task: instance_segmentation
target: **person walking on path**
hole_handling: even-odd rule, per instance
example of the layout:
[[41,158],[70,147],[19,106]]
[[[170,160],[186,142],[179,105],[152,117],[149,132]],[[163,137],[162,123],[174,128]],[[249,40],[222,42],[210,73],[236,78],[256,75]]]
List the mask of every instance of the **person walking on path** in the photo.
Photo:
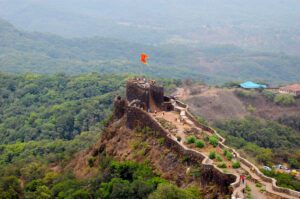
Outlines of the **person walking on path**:
[[240,178],[242,181],[244,185],[245,180],[245,176],[244,175],[240,175]]

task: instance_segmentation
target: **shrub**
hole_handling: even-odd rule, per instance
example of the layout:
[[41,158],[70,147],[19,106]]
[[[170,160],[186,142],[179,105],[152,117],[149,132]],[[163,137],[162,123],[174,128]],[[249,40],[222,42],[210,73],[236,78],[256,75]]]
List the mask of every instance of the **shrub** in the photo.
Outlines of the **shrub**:
[[190,144],[195,143],[196,139],[195,136],[189,136],[187,140],[187,144]]
[[202,124],[207,125],[208,125],[208,123],[205,119],[204,117],[200,116],[195,118]]
[[226,156],[229,161],[231,161],[233,156],[231,152],[228,152]]
[[249,193],[251,190],[251,188],[247,185],[246,184],[246,188]]
[[266,190],[262,188],[261,187],[260,192],[264,192]]
[[258,183],[256,183],[256,187],[262,187],[262,184]]
[[241,98],[256,98],[257,95],[256,94],[254,91],[248,91],[244,90],[236,89],[234,92],[236,96],[240,97]]
[[95,157],[92,157],[88,158],[88,163],[89,167],[93,167],[94,165],[94,163]]
[[220,168],[227,168],[227,167],[226,163],[223,163],[216,165]]
[[233,169],[234,168],[239,168],[240,166],[240,162],[238,161],[234,162],[232,164]]
[[195,144],[196,144],[196,148],[197,147],[203,148],[205,145],[205,144],[203,140],[197,140]]
[[225,155],[226,156],[228,152],[228,150],[227,149],[223,149],[223,155]]
[[220,156],[216,156],[217,161],[222,162],[223,161],[221,157]]
[[249,105],[247,109],[249,109],[247,110],[253,113],[256,111],[256,107],[255,109],[252,105]]
[[160,146],[165,143],[163,142],[165,141],[164,138],[160,138],[159,140],[158,138],[158,143]]
[[211,135],[209,138],[209,143],[215,147],[218,145],[218,137],[215,135]]
[[252,195],[249,193],[248,192],[247,199],[253,199]]
[[274,99],[275,95],[276,94],[272,92],[267,90],[263,90],[262,93],[262,95],[268,100],[266,101],[271,101],[271,103]]
[[214,151],[210,151],[209,158],[211,159],[215,159],[216,157],[216,152]]
[[180,141],[183,139],[179,136],[177,136],[177,141],[181,142]]
[[288,106],[293,105],[295,104],[295,100],[293,96],[291,95],[285,94],[281,94],[277,96],[274,99],[274,103],[278,105]]

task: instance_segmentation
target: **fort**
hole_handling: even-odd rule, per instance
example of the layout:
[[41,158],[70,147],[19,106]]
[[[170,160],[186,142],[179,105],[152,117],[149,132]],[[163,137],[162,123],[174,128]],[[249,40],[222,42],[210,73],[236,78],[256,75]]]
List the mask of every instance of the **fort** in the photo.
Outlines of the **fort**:
[[[167,147],[175,151],[183,157],[186,157],[192,161],[201,163],[200,182],[201,186],[205,186],[212,182],[218,185],[218,188],[222,193],[231,195],[232,198],[246,198],[246,187],[239,176],[243,175],[247,175],[251,177],[247,181],[247,185],[252,186],[253,192],[257,192],[257,197],[262,198],[300,198],[300,192],[294,191],[290,189],[278,187],[275,179],[266,176],[260,172],[258,168],[247,160],[240,156],[240,154],[233,149],[225,145],[225,139],[218,134],[215,130],[202,124],[191,114],[187,105],[176,99],[170,97],[164,96],[164,90],[162,86],[157,85],[155,81],[139,78],[127,80],[126,99],[121,99],[121,97],[116,97],[114,103],[114,111],[113,116],[114,122],[125,118],[126,127],[133,130],[137,127],[145,128],[148,127],[155,132],[159,132],[159,136],[164,139]],[[212,149],[221,155],[223,149],[227,149],[233,156],[235,161],[239,161],[241,165],[239,169],[229,167],[227,170],[223,170],[218,167],[218,162],[209,158],[209,153]],[[213,135],[217,136],[219,140],[218,145],[214,148],[208,144],[201,151],[193,145],[189,145],[186,141],[192,130],[196,132],[194,135],[198,138],[203,138],[204,140],[209,136]],[[261,183],[264,189],[264,193],[260,193],[257,187],[255,187],[255,183]],[[222,159],[227,165],[231,165],[232,161]],[[174,128],[166,128],[165,123],[171,124]],[[178,137],[182,138],[179,141]],[[164,123],[161,122],[163,119]]]

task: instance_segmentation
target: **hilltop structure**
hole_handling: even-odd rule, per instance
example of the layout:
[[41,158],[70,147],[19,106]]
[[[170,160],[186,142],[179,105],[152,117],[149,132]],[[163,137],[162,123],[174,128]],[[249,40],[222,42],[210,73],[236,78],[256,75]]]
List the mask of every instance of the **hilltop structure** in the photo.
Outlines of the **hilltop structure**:
[[[157,85],[155,81],[143,79],[131,79],[127,81],[126,98],[116,97],[114,103],[114,110],[113,117],[104,131],[102,137],[92,151],[93,157],[105,150],[110,155],[120,157],[121,160],[135,158],[137,151],[132,152],[132,141],[136,142],[140,138],[143,143],[145,148],[141,148],[143,158],[147,157],[150,165],[162,172],[166,172],[177,178],[165,177],[169,180],[173,180],[179,185],[187,186],[192,182],[203,188],[208,187],[213,183],[218,193],[214,198],[218,198],[218,194],[225,195],[230,195],[234,198],[246,198],[246,184],[242,181],[240,176],[250,175],[251,180],[247,180],[247,184],[252,187],[252,193],[256,193],[260,199],[275,198],[289,198],[293,199],[300,198],[300,193],[287,188],[277,187],[275,179],[268,177],[261,173],[257,167],[241,156],[233,149],[225,145],[225,139],[222,137],[213,129],[200,123],[189,111],[189,107],[178,100],[164,96],[164,91],[162,86]],[[201,139],[205,141],[205,146],[200,149],[194,144],[189,144],[187,141],[192,134],[197,139]],[[222,156],[223,165],[228,166],[226,170],[219,168],[219,161],[209,158],[212,149],[217,155]],[[223,155],[223,151],[226,150],[232,155],[234,161],[240,162],[240,169],[232,168],[232,160]],[[218,142],[216,146],[210,145],[207,138],[213,135],[218,138]],[[265,191],[262,194],[254,184],[261,183]],[[191,179],[190,174],[191,168],[196,168],[197,175]],[[164,143],[163,146],[157,144],[157,140]],[[163,161],[159,160],[161,156],[165,157]]]
[[174,110],[174,107],[172,105],[169,97],[164,96],[164,88],[156,83],[155,80],[148,80],[144,78],[137,78],[135,79],[131,79],[127,81],[126,90],[126,97],[129,103],[135,104],[136,106],[140,107],[149,112],[168,111]]
[[284,87],[280,87],[279,89],[279,93],[290,94],[296,97],[300,96],[300,84],[295,84],[287,86]]

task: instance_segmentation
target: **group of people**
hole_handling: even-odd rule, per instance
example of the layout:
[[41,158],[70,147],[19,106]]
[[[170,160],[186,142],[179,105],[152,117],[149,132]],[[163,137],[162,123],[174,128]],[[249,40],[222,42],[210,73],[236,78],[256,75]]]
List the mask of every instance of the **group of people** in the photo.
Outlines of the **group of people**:
[[178,119],[176,117],[175,121],[178,121],[184,125],[186,124],[186,120],[184,119],[180,116]]

